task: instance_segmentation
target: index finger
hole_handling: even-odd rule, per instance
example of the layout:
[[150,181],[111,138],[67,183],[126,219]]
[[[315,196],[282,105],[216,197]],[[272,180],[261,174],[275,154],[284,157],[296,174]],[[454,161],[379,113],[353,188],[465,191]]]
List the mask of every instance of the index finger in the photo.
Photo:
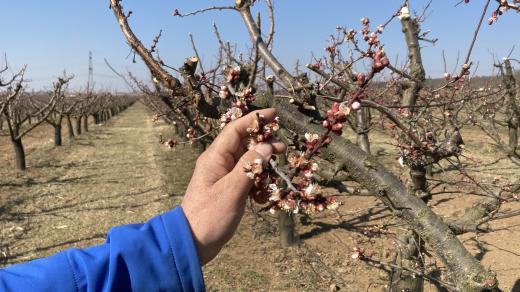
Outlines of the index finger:
[[243,147],[242,142],[248,135],[247,128],[251,127],[257,118],[257,114],[263,115],[266,122],[268,123],[273,121],[276,116],[276,109],[272,108],[271,108],[254,111],[238,119],[233,121],[224,127],[223,131],[215,139],[208,150],[213,151],[220,155],[227,155],[231,154],[235,158],[239,157],[243,153],[238,153]]

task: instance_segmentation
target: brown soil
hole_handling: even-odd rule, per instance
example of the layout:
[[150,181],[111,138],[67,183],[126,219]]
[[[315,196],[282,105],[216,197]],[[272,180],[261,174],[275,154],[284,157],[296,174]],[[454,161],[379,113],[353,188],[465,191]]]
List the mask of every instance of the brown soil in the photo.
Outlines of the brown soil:
[[[168,125],[151,123],[151,115],[142,104],[137,104],[102,126],[92,125],[90,132],[59,148],[52,147],[50,127],[42,126],[24,141],[28,151],[28,170],[22,173],[12,170],[12,151],[7,137],[0,137],[0,189],[0,260],[3,266],[49,255],[68,247],[84,247],[102,242],[106,233],[112,226],[134,222],[140,222],[172,207],[179,202],[191,175],[197,154],[190,146],[180,146],[170,151],[156,142],[160,132],[168,136]],[[279,243],[275,216],[254,212],[259,207],[250,205],[236,235],[221,252],[218,257],[203,269],[208,291],[337,291],[385,291],[386,273],[351,257],[354,246],[372,250],[376,259],[389,259],[395,252],[395,236],[406,228],[374,197],[341,197],[344,204],[337,213],[325,213],[308,218],[300,216],[296,218],[300,244],[296,247],[282,248]],[[496,271],[502,287],[507,292],[520,287],[520,227],[518,217],[494,221],[490,225],[494,232],[479,234],[469,233],[460,237],[472,253],[482,260],[483,265]],[[489,182],[498,174],[503,182],[519,176],[518,167],[503,159],[495,162],[496,153],[490,143],[476,132],[466,133],[467,153],[481,159],[482,165],[470,169],[473,174]],[[464,209],[478,200],[478,196],[445,194],[436,196],[430,204],[435,211],[444,216],[460,216]],[[396,154],[383,138],[375,134],[373,150],[396,174],[407,175],[395,160]],[[435,175],[457,182],[462,178],[445,166],[445,171]],[[470,190],[475,187],[467,183],[459,183],[452,188]],[[506,204],[503,209],[520,209],[520,202]],[[425,291],[437,291],[435,284],[427,282]],[[426,256],[427,263],[436,260]]]

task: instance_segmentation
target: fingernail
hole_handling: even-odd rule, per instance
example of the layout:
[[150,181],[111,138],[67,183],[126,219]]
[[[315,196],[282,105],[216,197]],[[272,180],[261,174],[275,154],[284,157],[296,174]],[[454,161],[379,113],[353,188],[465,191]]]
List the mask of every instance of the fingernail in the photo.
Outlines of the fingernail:
[[254,149],[256,150],[255,151],[263,157],[264,161],[266,161],[270,158],[273,153],[273,150],[272,145],[264,143],[263,143],[256,145]]

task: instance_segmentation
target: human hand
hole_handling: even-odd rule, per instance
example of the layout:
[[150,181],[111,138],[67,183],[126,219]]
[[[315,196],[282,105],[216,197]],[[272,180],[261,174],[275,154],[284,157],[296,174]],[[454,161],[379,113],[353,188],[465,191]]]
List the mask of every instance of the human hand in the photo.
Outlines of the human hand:
[[257,144],[254,148],[247,150],[248,133],[247,128],[251,126],[257,117],[256,113],[264,114],[266,122],[274,120],[277,112],[273,109],[263,109],[249,114],[228,124],[216,138],[207,150],[198,157],[194,172],[181,205],[191,228],[194,240],[197,247],[200,262],[202,267],[215,257],[226,242],[230,240],[237,228],[244,213],[247,198],[253,185],[253,180],[247,177],[243,167],[257,159],[261,159],[265,166],[272,154],[279,154],[285,151],[286,146],[280,142],[265,143]]

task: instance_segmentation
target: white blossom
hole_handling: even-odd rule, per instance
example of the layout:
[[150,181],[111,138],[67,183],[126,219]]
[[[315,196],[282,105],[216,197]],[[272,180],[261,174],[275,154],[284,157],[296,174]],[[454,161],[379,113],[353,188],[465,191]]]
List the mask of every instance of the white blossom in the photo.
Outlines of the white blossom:
[[407,6],[403,6],[400,11],[400,15],[397,17],[400,19],[408,19],[410,16],[409,8]]
[[398,161],[401,167],[404,167],[404,160],[403,156],[400,156],[398,159]]

